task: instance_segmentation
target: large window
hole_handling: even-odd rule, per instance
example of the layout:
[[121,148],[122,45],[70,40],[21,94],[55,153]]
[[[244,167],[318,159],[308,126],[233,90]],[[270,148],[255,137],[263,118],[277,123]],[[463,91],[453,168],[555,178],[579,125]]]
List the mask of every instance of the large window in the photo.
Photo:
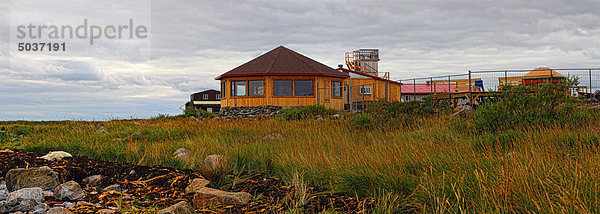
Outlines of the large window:
[[222,81],[221,86],[221,97],[225,97],[226,93],[226,81]]
[[332,96],[335,97],[341,97],[342,95],[341,90],[342,92],[341,83],[342,82],[336,81],[332,81]]
[[232,87],[231,92],[232,96],[246,96],[246,81],[232,81],[231,84]]
[[248,95],[251,96],[264,96],[264,81],[262,80],[249,80],[248,83]]
[[295,80],[294,83],[294,95],[297,96],[313,96],[313,90],[314,92],[313,84],[313,80]]
[[292,91],[293,93],[293,84],[292,80],[274,80],[274,96],[293,96]]

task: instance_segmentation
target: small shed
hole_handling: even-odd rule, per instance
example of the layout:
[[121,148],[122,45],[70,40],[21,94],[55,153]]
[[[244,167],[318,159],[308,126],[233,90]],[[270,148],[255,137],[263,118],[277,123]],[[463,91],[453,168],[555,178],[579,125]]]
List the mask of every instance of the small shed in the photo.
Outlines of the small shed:
[[563,81],[567,78],[561,74],[550,68],[544,67],[546,68],[537,68],[529,72],[522,77],[523,84],[526,85],[537,85],[546,82],[559,82]]

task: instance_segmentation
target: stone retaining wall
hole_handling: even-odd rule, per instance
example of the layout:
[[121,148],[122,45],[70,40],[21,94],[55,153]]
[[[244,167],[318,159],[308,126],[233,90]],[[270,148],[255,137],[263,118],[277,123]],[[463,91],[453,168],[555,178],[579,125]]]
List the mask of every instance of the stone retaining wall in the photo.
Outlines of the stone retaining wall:
[[257,107],[225,107],[221,108],[219,113],[219,117],[224,118],[247,118],[264,117],[268,117],[276,115],[279,111],[285,107],[277,106],[259,106]]

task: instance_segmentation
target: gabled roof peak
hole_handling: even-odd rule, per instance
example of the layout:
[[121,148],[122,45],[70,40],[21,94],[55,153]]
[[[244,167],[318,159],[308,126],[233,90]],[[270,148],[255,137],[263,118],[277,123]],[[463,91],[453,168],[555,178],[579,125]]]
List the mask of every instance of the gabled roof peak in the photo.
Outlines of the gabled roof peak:
[[268,75],[311,75],[332,76],[346,78],[348,75],[307,57],[281,45],[276,48],[241,65],[217,77],[216,79],[220,79],[224,77],[233,76],[245,76]]

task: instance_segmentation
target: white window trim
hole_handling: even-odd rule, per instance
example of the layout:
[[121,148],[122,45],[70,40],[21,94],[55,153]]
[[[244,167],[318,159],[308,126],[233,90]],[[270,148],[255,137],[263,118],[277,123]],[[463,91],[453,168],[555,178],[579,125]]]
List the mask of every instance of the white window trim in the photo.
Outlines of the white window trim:
[[221,94],[216,94],[216,98],[219,99],[221,98]]
[[372,93],[371,87],[361,87],[360,90],[360,94],[363,95],[371,95]]
[[208,99],[208,94],[203,94],[203,99],[206,100]]

